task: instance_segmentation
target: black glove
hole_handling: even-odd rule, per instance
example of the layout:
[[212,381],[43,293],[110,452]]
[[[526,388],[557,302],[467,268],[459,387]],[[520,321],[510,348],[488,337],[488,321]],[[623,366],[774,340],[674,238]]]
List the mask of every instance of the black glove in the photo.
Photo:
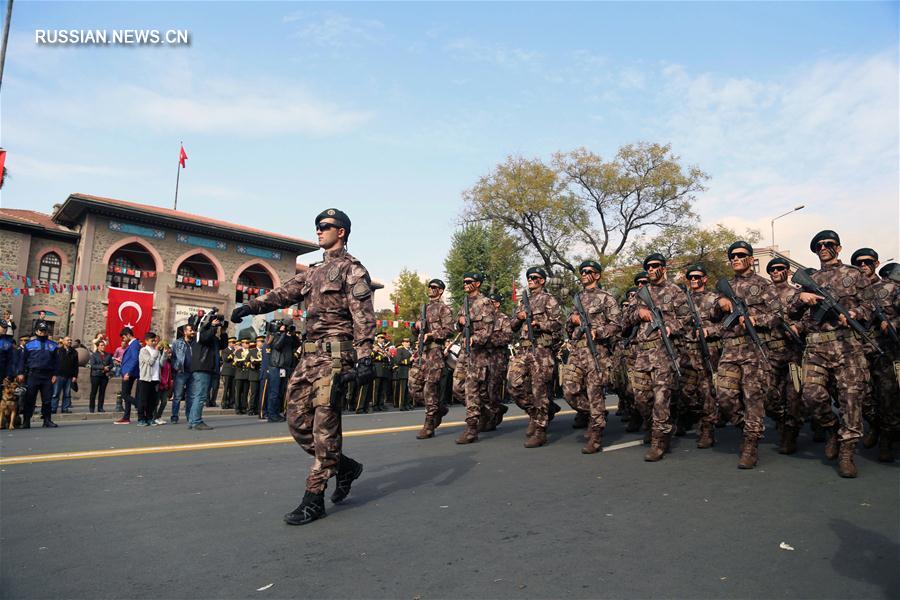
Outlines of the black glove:
[[358,385],[363,386],[373,381],[375,377],[375,373],[371,357],[366,357],[358,360],[355,369],[356,380]]
[[251,308],[247,305],[243,305],[235,308],[232,312],[230,320],[235,323],[240,323],[244,317],[252,314]]

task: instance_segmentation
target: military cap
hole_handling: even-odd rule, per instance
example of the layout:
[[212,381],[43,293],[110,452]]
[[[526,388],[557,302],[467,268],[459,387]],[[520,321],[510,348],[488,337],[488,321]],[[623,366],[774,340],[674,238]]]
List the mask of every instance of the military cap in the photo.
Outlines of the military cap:
[[502,302],[503,300],[503,295],[499,293],[494,293],[489,296],[489,298],[493,301],[498,302]]
[[318,225],[324,219],[328,218],[333,220],[339,224],[342,227],[349,231],[351,227],[351,222],[347,214],[340,210],[333,208],[329,208],[318,214],[315,219],[315,224]]
[[790,264],[788,260],[783,257],[777,256],[769,261],[766,266],[766,272],[771,273],[773,266],[781,265],[790,270]]
[[851,257],[851,265],[857,265],[857,259],[864,256],[871,256],[877,261],[879,257],[877,252],[871,248],[860,248],[853,253]]
[[633,279],[633,283],[637,286],[638,281],[642,279],[649,280],[649,276],[647,272],[643,270],[636,273]]
[[663,267],[667,266],[666,265],[666,258],[662,254],[658,253],[652,253],[644,259],[642,266],[646,269],[649,262],[661,262]]
[[526,271],[526,278],[533,274],[537,274],[544,279],[548,278],[546,272],[542,267],[535,266],[530,268]]
[[36,331],[46,331],[48,330],[48,326],[46,322],[41,321],[36,325],[35,330]]
[[232,336],[233,337],[229,337],[227,341],[230,342],[238,341],[237,340],[237,338]]
[[823,230],[816,234],[812,239],[810,243],[810,249],[813,253],[817,253],[817,246],[820,241],[826,240],[830,239],[835,241],[840,246],[840,240],[839,236],[835,231],[831,230]]
[[463,279],[468,279],[466,278],[472,279],[478,282],[483,283],[484,279],[484,274],[477,272],[467,272],[463,274]]
[[597,261],[591,260],[585,260],[580,263],[578,268],[580,272],[580,270],[586,267],[590,267],[594,269],[599,273],[602,272],[602,267]]
[[708,274],[706,269],[704,265],[700,263],[697,263],[690,265],[684,270],[684,274],[688,275],[693,272],[700,272],[704,275]]
[[255,339],[257,341],[265,341],[265,336],[261,335],[257,335]]
[[402,343],[409,342],[411,341],[409,337],[404,337],[400,339],[401,344]]
[[21,341],[26,341],[30,339],[30,336],[26,335],[23,335],[19,337],[20,342]]
[[900,263],[888,263],[880,268],[878,272],[879,276],[884,279],[891,278],[892,273],[896,272]]
[[740,240],[733,243],[728,247],[727,251],[727,255],[730,260],[733,252],[738,249],[742,249],[747,251],[751,256],[754,254],[752,246],[748,242]]
[[446,289],[446,285],[445,284],[441,279],[435,278],[433,279],[432,279],[428,282],[428,286],[436,285],[442,289]]

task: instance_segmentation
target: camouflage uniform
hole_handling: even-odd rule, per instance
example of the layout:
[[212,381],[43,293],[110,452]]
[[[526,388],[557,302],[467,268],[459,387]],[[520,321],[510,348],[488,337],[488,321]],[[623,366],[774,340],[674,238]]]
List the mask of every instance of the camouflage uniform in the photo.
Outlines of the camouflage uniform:
[[324,261],[310,265],[307,271],[298,274],[276,289],[247,303],[253,313],[264,313],[305,301],[308,315],[306,323],[306,341],[302,346],[302,355],[287,384],[287,421],[291,434],[303,450],[316,458],[305,483],[307,491],[316,494],[323,493],[329,478],[335,475],[342,456],[342,444],[340,408],[331,406],[330,398],[333,374],[350,372],[358,359],[370,356],[375,333],[375,322],[369,274],[360,262],[344,249],[325,251]]
[[713,373],[709,372],[704,360],[699,339],[694,338],[692,327],[687,329],[690,334],[680,339],[680,353],[682,376],[680,397],[682,401],[681,410],[700,417],[701,428],[697,446],[703,448],[713,445],[713,430],[718,418],[717,402],[714,381],[715,371],[718,367],[720,352],[719,340],[721,336],[720,326],[712,321],[714,308],[718,298],[717,293],[710,291],[697,292],[689,290],[701,321],[701,325],[706,331],[706,339]]
[[[608,385],[610,364],[612,360],[608,347],[619,333],[620,329],[621,313],[616,299],[610,294],[597,287],[584,290],[580,295],[581,302],[590,319],[591,329],[599,359],[595,362],[583,331],[577,339],[572,338],[577,328],[571,321],[572,315],[578,312],[573,308],[566,323],[567,334],[573,340],[567,363],[561,367],[564,393],[567,400],[576,410],[586,401],[589,413],[589,445],[584,448],[597,447],[589,454],[600,450],[602,432],[606,426],[604,386]],[[598,373],[597,362],[601,368]]]
[[[520,343],[521,353],[510,360],[507,383],[511,398],[530,416],[530,429],[536,437],[544,437],[549,420],[549,407],[548,388],[552,383],[554,364],[554,349],[562,329],[560,304],[554,297],[543,290],[529,297],[534,323],[533,330],[537,345],[533,347],[528,335],[528,325],[516,318],[512,322],[512,330],[520,333]],[[524,311],[524,301],[520,301],[517,312]]]
[[[894,363],[900,359],[900,349],[893,342],[888,334],[881,331],[880,324],[873,321],[871,334],[885,354],[881,355],[873,351],[868,354],[872,387],[872,394],[865,397],[862,410],[864,416],[876,434],[882,436],[882,447],[889,451],[891,442],[900,439],[900,391],[898,387],[898,378]],[[877,305],[896,329],[900,324],[897,300],[900,296],[900,285],[893,281],[875,278],[871,287],[872,302]],[[882,451],[879,458],[887,461],[892,453]]]
[[[772,380],[766,404],[766,413],[777,422],[782,434],[782,453],[793,453],[796,438],[803,424],[803,419],[799,386],[799,368],[803,349],[795,344],[789,335],[776,324],[767,345],[768,353],[772,369]],[[790,307],[799,291],[788,282],[778,284],[773,284],[773,288],[778,295],[782,308]],[[784,318],[785,325],[789,326],[793,324],[789,319]],[[795,373],[790,372],[793,367]]]
[[[457,441],[459,443],[469,443],[478,440],[478,427],[483,412],[491,416],[488,400],[487,379],[491,351],[490,341],[495,329],[496,311],[491,300],[479,292],[475,295],[469,297],[469,318],[471,325],[468,352],[463,341],[463,348],[457,367],[458,371],[465,355],[465,360],[463,368],[464,376],[463,386],[466,410],[466,429]],[[457,317],[462,317],[466,313],[462,305]],[[454,389],[456,386],[456,375],[454,375]]]
[[505,389],[504,385],[506,381],[509,362],[509,345],[513,339],[512,324],[512,319],[498,310],[494,333],[491,339],[490,365],[488,371],[488,394],[493,420],[485,426],[485,430],[494,430],[502,419],[502,415],[506,412],[506,407],[502,405]]
[[[452,333],[454,329],[454,319],[452,309],[440,299],[430,300],[426,307],[425,320],[425,334],[430,335],[428,341],[424,342],[423,347],[418,349],[420,359],[416,361],[414,369],[418,369],[418,378],[421,383],[422,395],[426,410],[423,432],[431,432],[427,437],[431,437],[440,423],[442,415],[446,413],[446,407],[441,406],[439,394],[439,386],[444,367],[444,359],[443,352],[444,342]],[[412,389],[412,374],[409,382]],[[418,334],[419,330],[415,328],[414,332]]]

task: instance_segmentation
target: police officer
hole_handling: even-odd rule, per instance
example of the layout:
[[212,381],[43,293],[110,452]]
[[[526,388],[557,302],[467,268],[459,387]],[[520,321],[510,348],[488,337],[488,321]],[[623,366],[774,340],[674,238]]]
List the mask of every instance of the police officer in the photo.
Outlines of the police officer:
[[43,427],[58,427],[51,419],[51,406],[53,387],[56,382],[55,373],[58,367],[58,345],[48,338],[48,328],[46,323],[38,323],[35,333],[36,338],[26,343],[18,374],[18,382],[26,384],[25,408],[23,416],[23,428],[30,428],[31,419],[34,412],[36,397],[40,390],[42,400],[41,413],[43,421]]
[[0,322],[0,381],[6,378],[11,378],[15,376],[15,357],[14,350],[16,346],[14,334],[16,329],[16,325],[9,310],[4,310]]

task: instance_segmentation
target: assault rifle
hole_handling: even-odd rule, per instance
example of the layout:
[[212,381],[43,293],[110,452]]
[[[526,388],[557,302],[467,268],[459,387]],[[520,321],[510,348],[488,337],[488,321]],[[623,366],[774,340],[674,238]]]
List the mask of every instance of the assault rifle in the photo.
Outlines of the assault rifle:
[[602,369],[600,364],[598,351],[594,341],[592,328],[589,315],[585,309],[581,300],[581,294],[574,295],[574,306],[579,315],[581,323],[579,330],[576,331],[576,341],[578,332],[585,336],[586,342],[596,367],[598,373],[602,373]]
[[530,297],[526,288],[523,292],[523,307],[526,314],[526,324],[528,336],[531,343],[532,353],[536,346],[536,337],[535,337],[532,323],[533,319],[533,313],[530,304]]
[[887,332],[890,338],[893,342],[895,346],[900,347],[900,338],[898,338],[898,334],[896,329],[884,312],[880,304],[877,301],[873,303],[873,325],[877,325],[882,322],[887,324]]
[[426,311],[427,307],[427,303],[423,303],[420,322],[420,327],[417,344],[418,358],[418,363],[420,367],[424,361],[425,342],[424,340],[427,323],[427,315]]
[[849,325],[865,342],[869,344],[880,354],[884,354],[881,348],[871,339],[866,330],[832,294],[828,289],[818,284],[803,270],[798,270],[793,275],[792,282],[800,286],[803,291],[820,296],[823,299],[818,301],[816,310],[812,316],[816,323],[821,323],[831,313],[844,316]]
[[727,279],[721,277],[716,284],[716,289],[730,301],[732,305],[732,311],[729,316],[725,318],[723,325],[726,329],[730,329],[743,317],[745,329],[753,342],[756,346],[764,360],[768,361],[768,356],[763,343],[751,319],[748,309],[742,298],[738,297]]
[[711,375],[716,372],[712,365],[711,355],[699,312],[693,300],[691,293],[685,285],[680,285],[681,289],[685,293],[692,318],[693,329],[699,342],[702,358],[705,366]]
[[469,297],[467,294],[464,298],[463,306],[464,310],[464,317],[465,323],[463,331],[465,339],[465,349],[467,356],[470,352],[471,323],[469,301]]
[[651,333],[655,330],[659,330],[660,334],[666,353],[671,361],[675,371],[680,379],[681,373],[679,365],[679,360],[669,336],[666,331],[666,326],[660,310],[655,304],[649,291],[648,286],[643,286],[637,291],[637,296],[641,299],[651,312],[651,321],[647,332]]
[[787,323],[780,315],[777,319],[779,328],[791,342],[797,347],[802,349],[804,344],[800,337]]

